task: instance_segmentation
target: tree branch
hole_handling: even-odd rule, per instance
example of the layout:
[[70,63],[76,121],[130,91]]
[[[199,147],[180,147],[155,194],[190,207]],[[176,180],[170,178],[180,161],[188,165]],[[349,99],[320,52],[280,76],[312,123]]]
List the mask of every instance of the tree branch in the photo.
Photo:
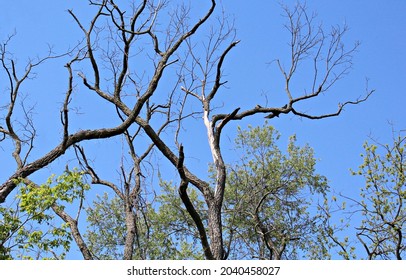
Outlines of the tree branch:
[[178,161],[176,166],[181,179],[181,182],[178,191],[184,205],[185,205],[186,209],[192,218],[196,225],[198,230],[203,249],[206,259],[210,260],[214,260],[214,259],[207,237],[205,228],[199,215],[195,209],[192,202],[191,202],[187,193],[188,180],[185,174],[184,167],[183,168],[184,156],[183,147],[184,146],[180,145],[179,150],[179,154]]

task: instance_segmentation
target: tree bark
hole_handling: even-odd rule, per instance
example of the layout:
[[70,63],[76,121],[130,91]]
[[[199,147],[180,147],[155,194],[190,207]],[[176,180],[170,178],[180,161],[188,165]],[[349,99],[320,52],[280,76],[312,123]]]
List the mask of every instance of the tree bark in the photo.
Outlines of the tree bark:
[[71,230],[72,235],[84,258],[86,260],[93,260],[93,257],[85,242],[82,237],[78,228],[78,222],[70,216],[64,211],[60,209],[55,205],[53,206],[52,207],[53,211],[64,221],[68,224]]
[[136,221],[136,215],[133,211],[131,206],[126,203],[125,204],[125,218],[126,230],[125,245],[123,259],[126,260],[131,260],[133,259],[134,251],[134,245],[137,232]]
[[214,260],[223,260],[225,256],[223,240],[222,223],[221,213],[221,209],[222,205],[216,201],[212,203],[209,207],[208,212],[208,224],[210,240],[210,245]]

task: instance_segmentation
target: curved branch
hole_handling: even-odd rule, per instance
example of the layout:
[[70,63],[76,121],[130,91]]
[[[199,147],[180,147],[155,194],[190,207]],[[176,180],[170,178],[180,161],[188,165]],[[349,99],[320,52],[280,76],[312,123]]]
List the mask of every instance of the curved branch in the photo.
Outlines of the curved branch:
[[199,215],[194,207],[192,202],[191,202],[187,193],[188,180],[185,174],[185,171],[183,166],[184,160],[184,156],[183,147],[184,146],[180,145],[179,152],[179,156],[178,161],[176,166],[181,179],[181,182],[178,191],[181,198],[188,212],[192,218],[196,225],[198,230],[203,249],[206,259],[210,260],[214,260],[208,240],[205,228],[203,223]]
[[228,47],[222,54],[217,65],[216,76],[215,82],[213,88],[207,98],[209,101],[214,98],[215,95],[222,84],[225,84],[221,82],[221,71],[224,60],[226,56],[231,50],[233,48],[241,41],[239,39],[238,41],[232,42]]
[[63,140],[61,144],[60,144],[42,157],[27,165],[17,170],[0,188],[0,203],[4,202],[6,198],[16,186],[15,179],[21,178],[25,178],[40,169],[48,165],[65,153],[68,148],[77,143],[87,140],[109,138],[123,133],[135,120],[141,109],[138,101],[133,110],[129,116],[124,122],[117,126],[112,128],[106,128],[91,130],[82,130],[72,135],[68,136],[68,138]]

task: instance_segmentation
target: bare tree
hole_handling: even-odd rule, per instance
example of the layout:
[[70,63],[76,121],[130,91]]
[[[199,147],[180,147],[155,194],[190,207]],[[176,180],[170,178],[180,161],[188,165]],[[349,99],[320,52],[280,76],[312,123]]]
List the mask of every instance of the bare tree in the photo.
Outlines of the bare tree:
[[[264,114],[269,119],[290,113],[299,117],[317,119],[338,116],[347,105],[358,104],[366,100],[373,91],[367,90],[365,97],[341,103],[335,111],[322,114],[312,114],[298,109],[298,104],[328,92],[337,81],[347,74],[352,62],[352,56],[358,45],[346,49],[342,38],[348,29],[336,27],[328,33],[319,26],[314,26],[314,16],[308,14],[304,5],[299,4],[292,10],[285,8],[288,21],[286,27],[291,36],[289,67],[284,67],[282,61],[276,60],[285,83],[286,102],[281,106],[268,106],[267,102],[246,110],[239,108],[221,113],[218,107],[223,86],[228,82],[224,80],[223,73],[228,54],[241,42],[235,39],[235,29],[223,12],[215,19],[217,0],[207,0],[207,10],[198,18],[193,17],[191,8],[181,3],[174,9],[169,9],[170,1],[143,0],[126,6],[113,0],[89,0],[90,6],[96,10],[88,25],[71,9],[70,14],[83,34],[83,42],[62,57],[71,57],[65,66],[67,70],[67,88],[61,111],[62,141],[46,154],[30,162],[28,160],[36,134],[28,112],[24,126],[25,138],[18,135],[13,118],[21,85],[30,74],[32,69],[52,58],[58,58],[50,53],[46,58],[28,64],[24,73],[19,74],[12,59],[8,58],[7,41],[2,45],[1,52],[2,67],[8,78],[10,97],[5,112],[5,126],[0,128],[0,141],[11,140],[15,148],[12,154],[17,164],[16,171],[0,186],[0,202],[4,202],[6,198],[16,186],[16,179],[25,178],[55,161],[73,147],[83,168],[91,178],[93,184],[100,184],[109,187],[124,201],[127,233],[124,258],[131,259],[136,238],[135,209],[142,178],[141,164],[152,150],[159,150],[177,171],[180,179],[179,194],[189,214],[195,222],[206,259],[227,259],[228,253],[224,245],[222,223],[222,209],[227,177],[226,166],[221,148],[222,131],[230,122]],[[82,143],[89,140],[110,138],[119,135],[124,135],[133,165],[128,172],[121,167],[122,188],[108,181],[103,180],[88,161]],[[70,108],[76,83],[80,83],[80,90],[87,91],[110,104],[117,112],[118,126],[73,131],[70,124],[73,116]],[[215,172],[214,186],[188,169],[187,152],[197,147],[186,147],[180,140],[183,135],[182,127],[190,120],[195,122],[201,116],[204,125]],[[298,72],[300,63],[306,60],[311,62],[313,71],[309,88],[303,92],[294,92],[292,88],[293,78]],[[190,201],[188,190],[190,185],[197,189],[204,199],[208,214],[207,224],[203,221],[202,216]],[[148,140],[146,149],[140,155],[136,151],[134,141],[140,138]],[[210,29],[207,37],[201,37],[198,32],[210,24],[212,17],[216,26]],[[26,145],[25,154],[22,153],[21,145]],[[172,83],[168,91],[167,80]]]
[[[367,91],[365,96],[354,101],[347,101],[338,105],[336,112],[321,114],[311,114],[295,109],[296,105],[302,101],[314,98],[326,92],[341,78],[347,73],[351,66],[353,54],[357,48],[358,44],[348,50],[344,46],[342,39],[347,29],[333,28],[329,34],[325,34],[321,27],[314,28],[314,16],[309,16],[304,5],[298,4],[293,11],[285,8],[288,20],[287,29],[291,35],[290,47],[291,56],[290,67],[283,68],[281,61],[277,60],[278,65],[285,80],[285,92],[287,99],[285,106],[273,107],[258,105],[253,108],[240,112],[240,107],[228,113],[215,113],[213,102],[217,98],[221,87],[227,82],[222,80],[222,68],[226,56],[240,41],[232,41],[218,57],[213,55],[218,47],[230,33],[224,35],[220,32],[218,37],[213,36],[209,38],[216,43],[206,44],[214,49],[206,49],[206,58],[202,58],[196,55],[191,55],[191,66],[187,69],[193,69],[191,86],[182,88],[186,93],[199,101],[203,108],[203,121],[205,125],[216,174],[214,189],[209,184],[194,180],[180,173],[184,182],[180,189],[185,189],[185,182],[189,181],[199,189],[205,198],[209,213],[209,234],[211,243],[210,250],[204,245],[207,258],[223,259],[228,256],[224,249],[221,216],[226,178],[226,166],[222,155],[220,142],[222,130],[230,121],[237,120],[259,114],[267,114],[266,118],[273,118],[283,114],[293,113],[298,116],[310,119],[321,119],[340,115],[345,106],[352,104],[358,104],[366,100],[374,91]],[[292,79],[297,72],[299,64],[307,59],[313,62],[313,77],[309,91],[303,93],[291,91]],[[194,217],[201,232],[204,231],[197,213],[189,207],[188,211]],[[181,197],[187,204],[187,192],[181,191]],[[202,244],[207,244],[206,236],[201,234]],[[193,48],[189,49],[193,54]],[[181,156],[184,150],[180,150]],[[203,60],[207,64],[202,64]]]

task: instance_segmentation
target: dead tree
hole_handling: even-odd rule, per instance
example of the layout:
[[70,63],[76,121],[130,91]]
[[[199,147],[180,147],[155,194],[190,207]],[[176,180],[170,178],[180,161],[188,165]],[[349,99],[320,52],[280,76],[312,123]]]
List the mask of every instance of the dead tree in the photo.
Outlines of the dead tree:
[[[309,119],[322,119],[339,115],[346,106],[358,104],[366,100],[373,91],[367,91],[364,97],[339,104],[337,110],[328,113],[316,114],[299,111],[297,104],[327,94],[336,82],[348,73],[357,44],[347,50],[342,41],[347,28],[334,28],[328,33],[319,26],[314,26],[314,17],[308,14],[305,7],[299,4],[292,10],[285,8],[288,20],[287,29],[291,36],[289,66],[285,68],[280,60],[276,60],[285,83],[286,102],[280,106],[270,106],[266,103],[247,109],[236,108],[229,112],[220,112],[216,105],[220,101],[221,90],[226,82],[223,73],[228,54],[241,42],[235,39],[235,29],[222,13],[216,22],[218,26],[203,39],[198,33],[216,14],[217,0],[207,0],[207,11],[200,11],[200,18],[194,18],[191,14],[191,8],[181,4],[175,9],[164,10],[169,7],[169,1],[158,2],[150,0],[136,1],[127,7],[118,5],[114,0],[90,0],[90,6],[95,9],[95,14],[88,24],[77,16],[73,10],[68,11],[83,34],[83,42],[64,55],[71,57],[65,66],[67,70],[67,88],[60,115],[62,132],[61,142],[42,156],[30,162],[28,160],[37,133],[27,113],[24,135],[28,135],[25,140],[15,128],[14,115],[21,84],[29,77],[32,69],[49,59],[54,58],[51,54],[45,58],[28,64],[24,73],[20,74],[16,69],[14,60],[8,58],[7,41],[0,49],[2,68],[8,78],[10,97],[5,112],[5,124],[0,129],[0,141],[11,140],[14,144],[13,158],[17,164],[15,172],[0,186],[0,202],[4,202],[7,197],[16,186],[16,179],[25,178],[55,161],[75,146],[82,164],[94,183],[107,185],[125,200],[128,232],[128,249],[125,253],[126,258],[131,258],[134,239],[133,210],[137,187],[130,189],[128,180],[124,180],[124,193],[106,181],[102,181],[99,176],[86,161],[86,154],[79,144],[89,141],[124,135],[132,149],[130,129],[139,130],[148,137],[150,146],[145,153],[156,148],[178,171],[180,179],[179,193],[186,209],[195,222],[206,259],[226,259],[228,254],[224,244],[222,225],[222,207],[227,176],[226,167],[221,148],[221,137],[224,127],[231,122],[254,116],[272,118],[290,114]],[[81,84],[80,90],[87,91],[108,103],[117,110],[120,122],[117,126],[95,129],[73,130],[70,125],[72,116],[70,107],[76,82]],[[194,149],[179,142],[185,120],[195,119],[201,117],[207,133],[207,138],[215,172],[215,182],[213,186],[190,171],[186,159],[188,150]],[[306,92],[293,92],[292,79],[298,72],[300,62],[307,59],[313,63],[313,77]],[[190,185],[196,188],[204,198],[208,213],[207,226],[203,221],[199,212],[190,201],[187,190]],[[134,164],[133,175],[136,181],[140,178],[139,165],[144,157],[131,152]],[[171,91],[160,87],[165,79],[172,79]],[[173,134],[173,141],[162,135]],[[28,146],[23,155],[21,148],[23,144]],[[82,72],[83,66],[91,70]],[[189,105],[199,103],[197,108]],[[202,47],[196,47],[203,40]],[[161,26],[169,26],[166,30]]]

